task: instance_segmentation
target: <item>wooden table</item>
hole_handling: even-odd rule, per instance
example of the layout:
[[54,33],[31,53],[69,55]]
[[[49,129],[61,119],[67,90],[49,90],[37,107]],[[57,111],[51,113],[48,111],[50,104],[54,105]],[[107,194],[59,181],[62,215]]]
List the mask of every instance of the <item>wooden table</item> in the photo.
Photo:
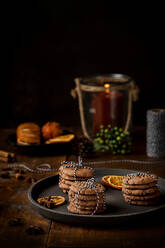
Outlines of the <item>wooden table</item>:
[[[38,175],[34,175],[27,172],[24,174],[25,180],[18,180],[13,176],[6,179],[0,177],[0,247],[4,248],[11,247],[31,247],[47,247],[51,248],[56,247],[158,247],[165,243],[165,222],[162,217],[160,220],[148,223],[142,223],[137,226],[135,222],[133,226],[110,227],[107,226],[103,227],[89,227],[87,222],[86,226],[76,226],[59,223],[45,219],[39,215],[32,209],[27,197],[27,191],[30,186],[30,183],[26,181],[29,176],[34,177],[37,179],[50,175],[51,174]],[[25,162],[32,168],[41,163],[50,163],[53,168],[58,168],[61,160],[77,159],[75,157],[63,155],[45,156],[36,157],[32,156],[28,156],[24,154],[20,154],[16,149],[7,144],[6,139],[9,134],[13,132],[13,130],[2,129],[4,130],[0,130],[0,149],[17,152],[17,160],[21,162]],[[98,155],[90,160],[97,160],[95,161],[113,159],[125,159],[148,160],[145,154],[145,141],[144,128],[142,133],[141,129],[137,129],[133,147],[133,153],[128,156],[113,156],[109,154]],[[150,165],[136,164],[112,164],[111,168],[123,168],[156,172],[160,177],[165,177],[165,165],[160,165],[156,164]],[[27,232],[29,225],[39,226],[44,230],[44,234],[30,235]],[[20,218],[23,220],[23,224],[19,226],[10,226],[9,221],[14,218]],[[3,169],[7,164],[0,162],[0,173],[4,173]]]

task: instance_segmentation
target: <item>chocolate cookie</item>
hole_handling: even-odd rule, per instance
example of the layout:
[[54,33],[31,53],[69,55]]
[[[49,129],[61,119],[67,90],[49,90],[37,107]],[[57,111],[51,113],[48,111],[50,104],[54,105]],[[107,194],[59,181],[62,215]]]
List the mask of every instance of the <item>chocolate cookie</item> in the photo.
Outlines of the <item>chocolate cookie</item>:
[[[88,210],[90,209],[80,209],[70,204],[67,206],[68,211],[72,213],[85,215],[89,215],[93,214],[93,209]],[[104,209],[99,209],[94,213],[100,213],[104,211]]]
[[103,193],[101,192],[105,191],[105,187],[102,185],[97,183],[93,186],[95,187],[89,188],[85,187],[87,186],[87,182],[75,182],[74,185],[73,184],[70,188],[70,190],[76,193],[79,192],[80,195],[96,195],[96,191],[98,193]]
[[[65,162],[67,161],[62,162],[62,164],[59,169],[60,180],[59,181],[59,186],[60,188],[68,190],[68,188],[66,188],[66,185],[70,185],[71,186],[73,182],[80,181],[86,181],[92,177],[94,172],[93,168],[84,166],[82,161],[81,157],[78,157],[78,163],[73,162]],[[64,185],[65,183],[65,187]]]
[[88,206],[96,207],[97,203],[98,204],[100,205],[98,206],[103,205],[103,202],[104,204],[102,197],[101,199],[97,201],[97,200],[92,201],[88,200],[81,200],[77,197],[73,198],[69,197],[69,202],[71,203],[75,203],[77,201],[78,206],[83,207],[90,207]]
[[141,196],[141,195],[145,196],[143,195],[148,195],[156,193],[158,190],[159,189],[155,186],[156,187],[152,187],[147,189],[140,189],[134,190],[130,189],[126,189],[123,187],[122,186],[122,191],[123,193],[128,195],[132,195],[137,196],[135,195]]
[[136,173],[130,174],[123,178],[123,184],[136,185],[142,185],[140,184],[144,185],[149,183],[153,183],[153,182],[157,181],[158,177],[154,174],[145,173],[141,172]]
[[127,198],[124,198],[127,203],[134,205],[144,205],[145,206],[150,205],[154,205],[158,203],[159,202],[159,198],[157,198],[150,200],[142,200],[144,201],[140,200],[141,201],[137,200],[131,200]]
[[61,184],[62,183],[66,185],[71,186],[74,182],[75,181],[71,181],[61,178],[60,183]]
[[[71,181],[75,181],[75,177],[73,177],[66,175],[64,173],[60,175],[62,179],[68,180]],[[76,177],[76,181],[84,181],[84,177]],[[86,177],[85,180],[92,178],[90,177]]]
[[[71,185],[68,195],[69,197],[69,201],[70,203],[67,210],[73,213],[84,214],[93,214],[101,212],[105,210],[105,205],[104,192],[105,188],[101,185],[95,182],[94,178],[92,178],[85,182],[76,182]],[[88,200],[88,197],[94,196],[93,200]],[[82,197],[81,199],[79,198]],[[83,197],[83,201],[82,199]]]
[[160,191],[158,191],[154,193],[149,195],[141,196],[135,195],[131,195],[123,194],[124,198],[130,200],[139,200],[137,201],[149,200],[157,198],[160,196]]
[[[87,201],[85,200],[89,201],[87,200],[91,201],[89,200],[93,201],[97,200],[97,195],[96,194],[92,195],[86,195],[88,194],[83,195],[79,194],[79,200],[83,200]],[[69,190],[68,196],[72,198],[74,198],[76,194],[76,193],[71,190]],[[102,197],[102,193],[99,193],[99,197]]]
[[[94,206],[83,206],[77,205],[76,208],[82,210],[95,210],[96,209],[96,205]],[[102,204],[98,205],[97,211],[98,210],[102,210],[103,212],[103,206],[104,208],[103,204]],[[75,204],[71,202],[70,201],[70,205],[73,207],[75,207]]]
[[70,187],[71,186],[64,183],[60,182],[59,185],[59,186],[65,194],[66,193],[69,191]]
[[123,184],[123,187],[126,189],[134,189],[132,190],[137,189],[146,189],[156,186],[157,182],[156,180],[155,182],[146,184],[138,184],[140,185],[133,184],[135,185],[131,184],[133,185],[129,184]]
[[93,177],[93,174],[94,170],[92,168],[88,167],[77,168],[75,172],[75,168],[73,167],[66,167],[66,168],[63,166],[62,165],[59,169],[59,172],[62,174],[64,174],[70,177],[74,178],[74,176],[82,178],[89,178]]

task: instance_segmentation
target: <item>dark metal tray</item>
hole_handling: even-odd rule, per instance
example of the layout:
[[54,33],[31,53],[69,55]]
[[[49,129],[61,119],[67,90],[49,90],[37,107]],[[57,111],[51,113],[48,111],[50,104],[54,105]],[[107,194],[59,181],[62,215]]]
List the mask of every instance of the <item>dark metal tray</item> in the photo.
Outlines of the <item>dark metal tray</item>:
[[[165,207],[165,179],[160,178],[158,183],[161,192],[160,203],[154,206],[135,206],[127,204],[124,200],[121,191],[112,188],[108,188],[105,194],[107,205],[107,210],[103,213],[96,215],[86,215],[72,214],[67,211],[68,198],[67,195],[62,192],[58,185],[59,175],[48,177],[37,182],[31,187],[28,193],[28,197],[32,205],[37,212],[43,216],[50,219],[57,221],[66,223],[79,224],[91,225],[92,224],[104,225],[109,224],[119,224],[126,223],[129,221],[140,220],[140,219],[144,221],[144,217],[150,217],[161,209]],[[39,205],[36,201],[38,197],[48,196],[51,195],[61,195],[65,197],[67,201],[65,205],[59,206],[54,209],[49,209],[43,206]],[[128,175],[126,174],[135,172],[136,171],[121,169],[114,169],[100,168],[95,170],[95,175],[96,181],[101,182],[101,178],[105,175]]]

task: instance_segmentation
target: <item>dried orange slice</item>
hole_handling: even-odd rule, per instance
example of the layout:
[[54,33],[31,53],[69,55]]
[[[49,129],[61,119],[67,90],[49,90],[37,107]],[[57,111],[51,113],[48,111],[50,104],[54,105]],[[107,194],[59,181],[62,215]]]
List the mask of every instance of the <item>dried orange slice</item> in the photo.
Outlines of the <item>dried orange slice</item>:
[[65,202],[65,198],[62,196],[50,196],[46,197],[38,198],[37,201],[39,204],[49,208],[54,208],[56,206],[61,205]]
[[110,187],[114,187],[112,188],[120,189],[121,191],[122,187],[122,184],[123,176],[111,175],[106,175],[108,176],[104,176],[102,179],[102,183],[107,186]]
[[68,134],[66,135],[58,136],[54,138],[52,138],[48,140],[45,142],[46,144],[59,143],[66,143],[72,141],[75,137],[75,135],[73,134]]

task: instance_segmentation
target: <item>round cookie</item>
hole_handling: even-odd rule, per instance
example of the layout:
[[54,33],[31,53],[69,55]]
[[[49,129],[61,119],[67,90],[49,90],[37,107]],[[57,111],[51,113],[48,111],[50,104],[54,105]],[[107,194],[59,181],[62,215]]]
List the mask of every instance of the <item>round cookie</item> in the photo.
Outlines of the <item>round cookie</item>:
[[[60,177],[66,180],[75,181],[75,177],[66,175],[66,174],[63,173],[59,176],[62,176]],[[76,175],[76,181],[84,181],[84,178],[82,177],[77,177]],[[90,177],[86,177],[85,180],[90,179]]]
[[59,185],[59,187],[63,190],[65,190],[69,191],[70,185],[68,185],[64,183],[60,182]]
[[144,195],[142,196],[147,195],[153,194],[158,191],[158,189],[155,185],[155,187],[153,187],[146,189],[138,189],[136,190],[126,189],[123,187],[122,186],[122,191],[123,193],[128,195],[132,195],[136,196],[137,195],[139,196]]
[[[79,200],[84,200],[84,201],[88,200],[91,201],[89,200],[93,201],[97,200],[97,195],[96,194],[92,195],[86,195],[88,194],[84,195],[79,194]],[[68,196],[72,198],[74,198],[76,194],[76,193],[71,190],[69,190]],[[101,198],[102,197],[102,193],[99,193],[99,197]]]
[[93,207],[97,205],[97,202],[99,205],[103,205],[104,201],[103,203],[103,199],[101,199],[98,201],[97,200],[93,201],[85,200],[87,201],[83,200],[80,200],[78,197],[78,202],[77,199],[77,197],[73,198],[68,197],[70,198],[69,199],[70,203],[75,203],[76,202],[77,200],[77,204],[79,205],[77,206],[86,207],[91,207],[89,206]]
[[[85,178],[89,178],[93,177],[94,170],[92,169],[94,168],[88,167],[84,167],[80,168],[76,168],[76,177]],[[70,176],[70,177],[74,177],[75,168],[73,167],[69,167],[61,166],[59,169],[60,173]]]
[[142,184],[138,185],[134,184],[135,185],[127,184],[123,184],[123,188],[128,189],[134,189],[132,190],[137,189],[147,189],[153,187],[157,184],[157,181],[154,181],[156,182],[146,184]]
[[101,193],[105,191],[105,187],[102,185],[97,183],[96,185],[95,183],[95,187],[91,188],[86,188],[87,184],[87,182],[75,182],[74,185],[73,184],[70,188],[70,190],[76,193],[79,192],[79,194],[84,195],[93,195],[97,193],[95,192],[100,193]]
[[153,194],[144,196],[139,196],[123,194],[124,198],[130,200],[137,201],[135,200],[142,201],[149,200],[158,198],[160,196],[160,192],[158,191]]
[[158,203],[158,199],[160,198],[158,198],[151,200],[142,200],[144,201],[140,200],[141,201],[137,200],[131,200],[124,197],[125,201],[130,204],[133,205],[140,205],[138,206],[142,205],[140,206],[144,205],[145,206],[150,205],[154,205]]
[[61,177],[60,184],[62,183],[67,185],[70,186],[75,182],[73,181],[66,180],[62,178]]
[[123,178],[123,184],[136,185],[142,184],[142,185],[155,182],[155,180],[156,182],[158,177],[154,174],[145,173],[141,172],[136,173],[130,174]]
[[[93,213],[94,210],[93,209],[89,210],[83,209],[79,209],[70,204],[67,206],[68,211],[72,213],[86,215],[94,214]],[[104,211],[104,209],[99,209],[94,213],[99,213]]]
[[[70,205],[73,207],[76,207],[77,209],[84,210],[93,210],[93,212],[96,208],[96,204],[95,206],[81,206],[79,205],[75,206],[75,204],[71,202],[70,201]],[[98,210],[101,210],[102,208],[102,211],[104,207],[103,204],[101,204],[98,206]]]

